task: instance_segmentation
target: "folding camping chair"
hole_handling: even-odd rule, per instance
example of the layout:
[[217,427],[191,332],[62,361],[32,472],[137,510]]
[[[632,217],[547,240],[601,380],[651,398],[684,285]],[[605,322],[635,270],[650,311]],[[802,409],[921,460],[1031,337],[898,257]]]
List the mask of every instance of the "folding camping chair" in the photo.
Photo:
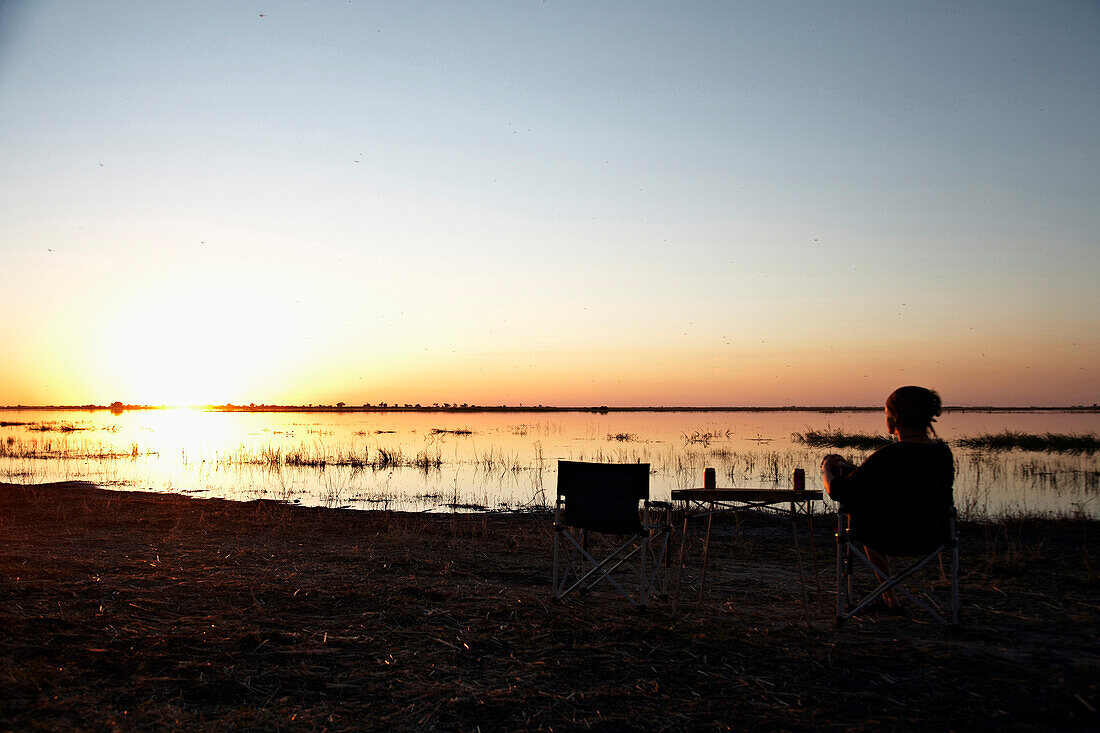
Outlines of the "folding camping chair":
[[[839,629],[846,621],[865,609],[888,590],[894,590],[944,624],[957,629],[959,622],[959,553],[956,510],[952,505],[945,516],[930,523],[921,537],[914,535],[912,517],[896,517],[898,527],[882,526],[876,533],[879,538],[892,536],[905,539],[879,541],[868,543],[874,550],[895,560],[905,558],[905,567],[899,571],[892,568],[890,576],[882,580],[880,570],[871,562],[859,537],[852,534],[851,515],[842,505],[838,511],[837,550],[837,606],[836,625]],[[948,555],[950,570],[950,602],[945,604],[925,582],[917,586],[921,579],[918,573],[934,559],[939,559],[940,572],[943,576],[943,555]],[[877,586],[859,598],[854,589],[855,557],[872,572]],[[904,580],[914,586],[911,590],[902,585]]]
[[[556,602],[574,590],[584,594],[604,580],[616,589],[635,607],[645,609],[652,595],[668,597],[667,549],[671,528],[669,504],[649,502],[649,464],[606,464],[559,461],[554,525],[553,572],[553,598]],[[627,588],[636,583],[636,594]]]

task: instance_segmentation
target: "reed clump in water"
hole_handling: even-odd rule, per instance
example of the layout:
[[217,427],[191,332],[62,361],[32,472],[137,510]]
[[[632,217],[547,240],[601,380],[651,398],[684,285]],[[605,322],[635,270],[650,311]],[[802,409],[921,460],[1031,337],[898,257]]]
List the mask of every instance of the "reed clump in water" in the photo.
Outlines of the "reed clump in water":
[[724,431],[718,430],[696,430],[689,433],[685,432],[681,433],[681,437],[686,445],[694,445],[698,444],[704,447],[708,447],[711,441],[723,440],[727,440],[731,438],[733,434],[732,430],[728,429]]
[[73,446],[65,442],[56,444],[49,440],[40,441],[35,440],[25,441],[9,435],[0,444],[0,459],[75,460],[87,459],[100,460],[114,460],[159,455],[156,451],[141,451],[137,443],[132,443],[127,447],[109,448],[97,443],[85,444]]
[[426,450],[418,452],[416,456],[409,462],[410,465],[417,468],[426,473],[431,470],[440,468],[443,462],[441,456],[437,451],[433,453]]
[[1036,452],[1049,452],[1079,454],[1093,454],[1100,449],[1100,440],[1095,433],[1070,434],[1066,433],[1055,433],[1033,434],[1007,430],[999,433],[983,434],[958,439],[954,442],[961,447],[999,451],[1015,449]]
[[46,422],[44,423],[35,423],[28,426],[26,430],[37,432],[57,432],[66,433],[90,430],[91,428],[87,426],[79,426],[68,423],[62,423]]
[[889,444],[891,440],[883,435],[871,433],[851,433],[843,431],[839,428],[831,429],[827,427],[823,430],[808,429],[804,432],[796,432],[791,435],[793,442],[813,448],[853,448],[861,450],[874,450]]
[[327,450],[319,446],[302,446],[284,451],[281,447],[263,447],[258,453],[244,449],[226,455],[218,461],[224,465],[259,465],[271,470],[277,470],[283,467],[312,468],[323,471],[328,467],[381,470],[412,467],[425,471],[441,468],[443,461],[439,452],[421,451],[412,457],[407,457],[400,448],[378,448],[372,453],[368,447]]
[[[1049,433],[1037,434],[1006,430],[998,433],[987,433],[955,439],[953,443],[958,447],[983,450],[1002,451],[1016,449],[1035,452],[1082,454],[1092,455],[1100,449],[1100,438],[1094,433]],[[853,448],[863,450],[872,450],[888,445],[892,441],[884,435],[861,433],[850,433],[838,428],[833,429],[827,428],[822,430],[808,429],[804,432],[792,433],[793,442],[813,448]]]

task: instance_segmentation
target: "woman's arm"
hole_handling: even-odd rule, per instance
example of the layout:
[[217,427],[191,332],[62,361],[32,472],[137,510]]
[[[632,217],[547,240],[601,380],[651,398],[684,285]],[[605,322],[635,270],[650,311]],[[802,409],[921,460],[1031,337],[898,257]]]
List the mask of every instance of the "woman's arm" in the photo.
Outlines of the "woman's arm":
[[838,479],[842,479],[856,470],[856,466],[838,454],[827,454],[823,460],[821,466],[823,482],[828,493],[835,500],[840,500],[834,493]]

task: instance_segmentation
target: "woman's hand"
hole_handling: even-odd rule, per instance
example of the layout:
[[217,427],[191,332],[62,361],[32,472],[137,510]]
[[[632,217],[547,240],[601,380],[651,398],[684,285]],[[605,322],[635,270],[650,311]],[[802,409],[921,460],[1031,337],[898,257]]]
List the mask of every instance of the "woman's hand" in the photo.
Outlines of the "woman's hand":
[[826,469],[833,469],[837,463],[849,464],[840,454],[832,454],[828,454],[822,459],[821,467],[823,474]]
[[827,491],[831,494],[831,485],[834,480],[843,473],[847,473],[856,467],[839,454],[828,454],[823,458],[821,466],[823,482]]

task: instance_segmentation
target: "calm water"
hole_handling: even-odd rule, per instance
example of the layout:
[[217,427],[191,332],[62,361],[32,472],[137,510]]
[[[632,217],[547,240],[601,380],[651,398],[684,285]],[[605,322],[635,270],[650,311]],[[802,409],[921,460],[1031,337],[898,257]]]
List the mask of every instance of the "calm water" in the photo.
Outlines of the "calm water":
[[[819,462],[826,450],[810,450],[793,443],[790,434],[809,428],[881,433],[884,424],[881,413],[752,412],[595,414],[591,413],[218,413],[184,410],[133,411],[116,416],[104,411],[0,411],[0,422],[25,424],[0,426],[0,482],[86,480],[110,487],[243,499],[268,498],[325,506],[425,510],[534,507],[552,503],[557,459],[651,463],[653,499],[667,499],[671,489],[700,486],[704,467],[716,467],[720,486],[763,487],[787,486],[792,468],[805,468],[808,486],[820,488]],[[957,464],[956,501],[963,512],[1084,514],[1100,518],[1100,457],[1020,452],[986,452],[954,448]],[[1028,432],[1100,432],[1100,414],[949,412],[936,427],[945,440],[1005,429]],[[839,451],[858,461],[864,454],[858,451]],[[33,429],[41,426],[77,428],[70,431]]]

